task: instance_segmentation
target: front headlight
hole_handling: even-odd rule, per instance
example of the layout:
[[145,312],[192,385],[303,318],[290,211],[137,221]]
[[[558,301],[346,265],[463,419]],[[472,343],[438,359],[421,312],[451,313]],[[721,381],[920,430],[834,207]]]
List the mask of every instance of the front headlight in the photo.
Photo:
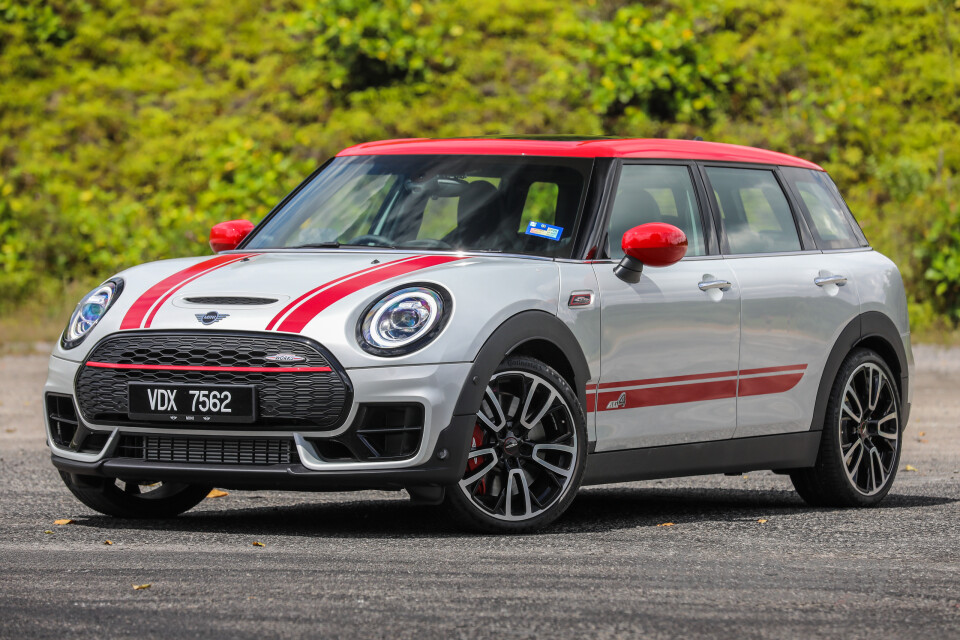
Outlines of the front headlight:
[[105,282],[85,296],[77,306],[70,319],[68,326],[64,331],[61,340],[61,346],[65,349],[72,349],[81,343],[87,335],[106,313],[120,294],[123,287],[123,279],[115,278]]
[[363,315],[357,331],[358,342],[364,350],[375,355],[388,357],[408,354],[425,346],[437,336],[445,325],[451,311],[452,301],[447,291],[435,286],[408,286],[391,292],[369,307]]

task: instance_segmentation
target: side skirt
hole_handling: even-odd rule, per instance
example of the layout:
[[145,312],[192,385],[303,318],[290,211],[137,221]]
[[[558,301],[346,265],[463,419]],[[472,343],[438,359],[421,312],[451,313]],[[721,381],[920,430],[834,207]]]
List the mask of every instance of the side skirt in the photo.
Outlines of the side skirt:
[[601,452],[588,455],[583,485],[591,485],[662,478],[751,471],[756,470],[781,470],[810,467],[814,466],[819,448],[821,431],[812,431],[786,434],[626,450]]

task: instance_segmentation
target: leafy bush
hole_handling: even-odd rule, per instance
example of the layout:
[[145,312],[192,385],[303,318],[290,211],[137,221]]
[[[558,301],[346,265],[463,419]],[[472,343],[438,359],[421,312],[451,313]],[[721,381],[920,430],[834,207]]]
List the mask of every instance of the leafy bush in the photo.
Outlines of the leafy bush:
[[206,252],[206,232],[214,222],[234,218],[258,219],[316,165],[346,145],[377,138],[508,133],[562,133],[705,138],[777,149],[816,160],[832,173],[874,245],[899,262],[907,281],[917,326],[960,320],[956,181],[960,163],[960,3],[956,0],[783,0],[668,0],[630,5],[614,0],[557,3],[547,0],[432,1],[424,0],[212,0],[200,4],[175,0],[0,0],[0,312],[35,291],[61,289],[72,279],[90,283],[140,261]]

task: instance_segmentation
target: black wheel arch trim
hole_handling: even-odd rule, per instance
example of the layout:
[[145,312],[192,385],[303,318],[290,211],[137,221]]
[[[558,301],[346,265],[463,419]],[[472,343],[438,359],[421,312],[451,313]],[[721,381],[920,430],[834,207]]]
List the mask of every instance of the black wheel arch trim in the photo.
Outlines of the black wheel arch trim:
[[480,407],[486,384],[504,358],[526,343],[536,340],[549,342],[562,352],[572,369],[574,377],[574,390],[585,412],[586,408],[586,384],[590,377],[589,365],[577,339],[569,328],[556,316],[545,311],[532,310],[521,312],[507,319],[491,334],[479,351],[455,406],[454,415],[475,415]]
[[873,338],[878,338],[888,345],[894,354],[897,362],[888,362],[889,367],[899,374],[899,389],[901,400],[901,409],[903,413],[902,428],[906,425],[910,409],[908,401],[909,377],[907,357],[902,338],[896,326],[888,316],[878,311],[868,311],[859,315],[849,322],[837,338],[823,369],[810,430],[817,431],[822,430],[825,418],[830,392],[843,361],[852,350]]

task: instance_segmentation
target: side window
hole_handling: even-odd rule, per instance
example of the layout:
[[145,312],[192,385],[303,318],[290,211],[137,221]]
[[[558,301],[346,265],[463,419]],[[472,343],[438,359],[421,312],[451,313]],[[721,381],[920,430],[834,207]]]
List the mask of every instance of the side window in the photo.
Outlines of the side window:
[[786,197],[773,172],[768,170],[713,167],[707,167],[706,172],[716,197],[730,254],[745,254],[799,251],[801,246],[794,219]]
[[687,256],[700,256],[706,254],[702,223],[693,184],[687,167],[667,165],[624,165],[621,171],[608,230],[609,255],[616,261],[623,257],[621,242],[623,234],[629,229],[642,224],[653,222],[666,222],[679,228],[686,234],[688,241]]
[[793,168],[785,168],[783,172],[795,189],[809,218],[819,247],[825,250],[858,248],[861,244],[847,214],[841,207],[840,203],[832,194],[831,183],[826,182],[825,174],[813,170]]

